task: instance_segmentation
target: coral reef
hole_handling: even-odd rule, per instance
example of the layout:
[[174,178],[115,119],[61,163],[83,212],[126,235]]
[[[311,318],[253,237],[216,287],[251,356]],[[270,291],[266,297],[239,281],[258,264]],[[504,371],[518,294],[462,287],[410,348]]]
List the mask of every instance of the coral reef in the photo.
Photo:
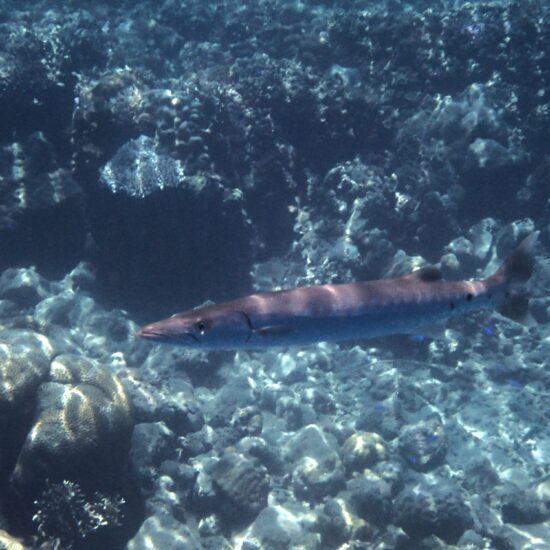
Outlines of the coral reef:
[[[142,549],[156,547],[235,549],[348,548],[546,548],[549,540],[549,444],[550,263],[544,254],[550,242],[549,158],[550,7],[540,1],[303,1],[99,0],[95,3],[0,0],[0,393],[1,544],[22,547]],[[225,300],[259,289],[396,276],[426,264],[438,264],[446,278],[465,279],[490,275],[520,239],[537,228],[541,232],[527,325],[493,314],[452,320],[439,339],[423,333],[349,344],[232,354],[191,352],[135,341],[138,323],[193,307],[207,300]]]

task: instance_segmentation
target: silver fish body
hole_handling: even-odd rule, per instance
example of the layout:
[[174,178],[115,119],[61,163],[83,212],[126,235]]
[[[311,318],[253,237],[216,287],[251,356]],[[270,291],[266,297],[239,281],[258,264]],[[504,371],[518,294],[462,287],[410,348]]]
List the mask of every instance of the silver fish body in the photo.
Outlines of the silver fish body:
[[533,265],[532,252],[539,233],[535,231],[525,239],[494,275],[480,281],[445,281],[435,267],[424,268],[399,278],[337,285],[319,285],[255,294],[221,304],[202,306],[145,326],[137,333],[140,337],[150,340],[175,344],[191,348],[215,350],[259,349],[279,346],[306,345],[324,341],[335,342],[414,332],[425,326],[444,321],[454,316],[486,309],[508,308],[511,317],[525,307],[525,299],[517,299],[516,288],[530,277]]

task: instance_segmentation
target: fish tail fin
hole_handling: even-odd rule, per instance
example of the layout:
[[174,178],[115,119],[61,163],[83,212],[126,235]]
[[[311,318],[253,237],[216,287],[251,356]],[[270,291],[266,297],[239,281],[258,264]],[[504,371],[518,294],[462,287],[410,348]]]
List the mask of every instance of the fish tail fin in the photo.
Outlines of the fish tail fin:
[[521,242],[510,256],[506,259],[502,265],[493,276],[494,279],[504,282],[506,290],[502,301],[497,310],[503,315],[511,319],[518,321],[524,320],[527,316],[529,304],[529,292],[522,286],[528,281],[532,274],[534,266],[534,249],[541,231],[534,231],[521,241]]
[[509,284],[520,283],[526,283],[532,274],[534,265],[534,249],[541,231],[534,231],[521,241],[521,242],[514,251],[504,262],[495,275],[505,277]]

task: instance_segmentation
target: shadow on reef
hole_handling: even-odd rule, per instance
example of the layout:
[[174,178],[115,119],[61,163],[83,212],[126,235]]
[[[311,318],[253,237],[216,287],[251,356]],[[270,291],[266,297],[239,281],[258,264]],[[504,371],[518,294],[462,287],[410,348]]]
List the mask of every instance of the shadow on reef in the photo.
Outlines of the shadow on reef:
[[12,267],[35,265],[44,276],[51,278],[59,278],[76,265],[83,256],[86,234],[81,211],[81,201],[78,197],[55,207],[27,212],[18,217],[17,222],[4,226],[4,230],[0,232],[0,245],[2,252],[0,259],[0,270]]
[[250,287],[249,278],[250,253],[249,242],[250,234],[237,202],[224,201],[222,188],[217,188],[213,193],[205,192],[198,198],[185,190],[169,189],[154,193],[144,200],[100,189],[90,199],[90,218],[95,245],[92,255],[97,272],[98,291],[105,301],[111,305],[121,306],[138,316],[173,313],[175,307],[192,307],[209,299],[220,300],[239,288],[243,291]]

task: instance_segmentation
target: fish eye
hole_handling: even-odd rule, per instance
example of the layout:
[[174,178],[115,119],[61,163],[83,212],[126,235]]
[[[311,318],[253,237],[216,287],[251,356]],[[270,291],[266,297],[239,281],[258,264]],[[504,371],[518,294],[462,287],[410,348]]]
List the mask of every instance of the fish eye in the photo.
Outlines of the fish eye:
[[196,327],[200,334],[202,335],[205,333],[206,329],[206,323],[203,321],[199,321],[196,323]]

